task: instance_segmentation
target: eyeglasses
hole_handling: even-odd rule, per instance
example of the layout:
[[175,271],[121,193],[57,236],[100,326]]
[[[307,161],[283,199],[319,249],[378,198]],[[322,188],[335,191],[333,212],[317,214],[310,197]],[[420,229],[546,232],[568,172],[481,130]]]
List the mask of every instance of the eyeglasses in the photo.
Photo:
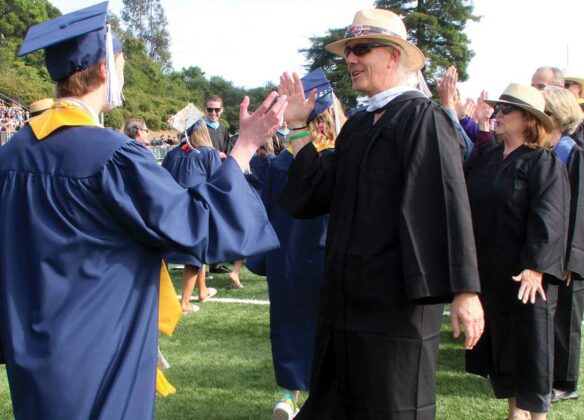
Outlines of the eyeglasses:
[[514,111],[519,109],[517,107],[511,104],[497,104],[494,109],[495,116],[500,110],[504,115],[507,115]]
[[139,131],[143,131],[147,133],[149,133],[149,129],[143,128],[138,128]]
[[217,114],[221,112],[222,108],[211,108],[207,107],[207,112],[209,113],[213,113],[213,112],[217,113]]
[[390,46],[386,44],[374,43],[360,43],[352,46],[346,46],[344,50],[344,55],[347,59],[352,52],[355,56],[359,57],[363,56],[369,53],[374,48],[381,47],[385,47]]

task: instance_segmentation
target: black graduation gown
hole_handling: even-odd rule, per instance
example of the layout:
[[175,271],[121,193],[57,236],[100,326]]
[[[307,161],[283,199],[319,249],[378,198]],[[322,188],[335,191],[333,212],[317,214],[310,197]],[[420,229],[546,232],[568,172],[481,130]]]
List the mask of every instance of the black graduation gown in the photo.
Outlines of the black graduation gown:
[[584,148],[584,122],[577,127],[577,128],[575,132],[570,135],[572,139],[576,142],[579,147]]
[[281,199],[282,206],[295,217],[312,217],[330,212],[326,249],[325,271],[310,393],[298,419],[433,419],[435,414],[435,372],[443,303],[459,292],[479,292],[479,285],[470,213],[462,168],[461,143],[451,120],[442,110],[420,94],[412,92],[400,95],[385,107],[386,113],[373,126],[373,113],[358,113],[346,122],[337,140],[335,152],[320,158],[313,145],[307,145],[299,152],[291,166],[287,186]]
[[[545,395],[551,392],[553,353],[553,307],[558,289],[549,283],[559,282],[563,275],[568,212],[569,188],[566,174],[562,164],[551,151],[520,146],[503,160],[503,146],[494,145],[465,167],[475,235],[481,283],[481,300],[484,306],[486,325],[483,335],[475,348],[466,354],[466,368],[468,372],[490,377],[497,398],[508,398],[520,395]],[[517,297],[520,284],[512,280],[512,276],[518,275],[525,268],[544,273],[544,286],[548,298],[547,302],[539,297],[535,304],[523,304]]]
[[571,192],[569,236],[566,262],[567,270],[572,271],[572,281],[570,285],[561,285],[558,289],[558,302],[554,320],[555,332],[554,373],[554,388],[565,390],[576,389],[579,373],[582,319],[584,310],[584,219],[584,166],[584,151],[579,147],[575,146],[570,154],[567,166]]
[[213,129],[207,125],[207,128],[214,148],[220,152],[227,153],[230,145],[230,137],[227,128],[221,125],[219,125],[217,129]]

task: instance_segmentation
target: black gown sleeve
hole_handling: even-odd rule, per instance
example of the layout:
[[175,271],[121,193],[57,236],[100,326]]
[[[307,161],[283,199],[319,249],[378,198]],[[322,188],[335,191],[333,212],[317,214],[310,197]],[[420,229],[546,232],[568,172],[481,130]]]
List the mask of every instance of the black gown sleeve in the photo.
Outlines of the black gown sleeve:
[[480,292],[474,236],[469,203],[463,171],[457,132],[447,115],[434,105],[427,105],[425,109],[417,111],[404,126],[410,131],[406,137],[403,162],[404,191],[401,205],[400,240],[405,285],[408,298],[419,303],[446,302],[459,292]]
[[564,262],[569,215],[569,201],[570,193],[566,170],[560,160],[548,150],[543,150],[530,164],[528,179],[529,207],[527,218],[526,240],[520,255],[521,267],[548,274],[558,279],[563,279]]
[[570,217],[568,235],[568,243],[566,253],[566,269],[572,272],[572,276],[573,280],[582,280],[584,277],[584,150],[576,146],[570,155],[568,166],[568,174],[570,185],[571,196],[570,205]]
[[336,173],[340,156],[339,146],[342,141],[342,131],[336,142],[336,147],[334,153],[319,154],[313,144],[308,144],[301,149],[290,166],[287,184],[280,198],[279,202],[286,212],[297,218],[312,218],[329,213],[335,186]]

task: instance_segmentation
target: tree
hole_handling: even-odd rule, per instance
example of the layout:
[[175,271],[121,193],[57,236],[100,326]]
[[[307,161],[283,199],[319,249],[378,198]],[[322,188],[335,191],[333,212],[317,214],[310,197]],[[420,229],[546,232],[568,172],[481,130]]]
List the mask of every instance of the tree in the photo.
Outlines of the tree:
[[449,66],[454,64],[458,70],[461,82],[468,79],[467,67],[475,53],[469,47],[470,41],[464,32],[466,25],[468,21],[479,21],[480,17],[473,14],[473,5],[471,1],[465,0],[376,0],[375,7],[390,10],[402,16],[408,30],[408,36],[424,54],[426,58],[425,76],[442,77]]
[[[402,16],[408,30],[409,40],[418,46],[426,57],[426,65],[424,71],[425,78],[432,82],[433,77],[442,77],[446,69],[453,64],[458,67],[460,80],[464,81],[468,78],[467,67],[475,53],[468,47],[470,42],[464,31],[467,21],[478,21],[480,17],[473,15],[473,4],[467,0],[376,0],[375,7],[390,10]],[[335,89],[337,95],[347,107],[353,107],[357,102],[357,94],[351,90],[351,83],[344,60],[325,51],[325,46],[330,43],[343,38],[346,27],[336,29],[329,29],[325,35],[310,38],[311,47],[299,51],[306,56],[308,63],[306,67],[309,71],[322,67]]]
[[146,46],[148,56],[161,65],[164,71],[171,71],[170,36],[167,28],[168,22],[163,8],[159,0],[123,0],[123,8],[121,14],[122,19],[126,25],[130,33],[136,38],[143,40]]

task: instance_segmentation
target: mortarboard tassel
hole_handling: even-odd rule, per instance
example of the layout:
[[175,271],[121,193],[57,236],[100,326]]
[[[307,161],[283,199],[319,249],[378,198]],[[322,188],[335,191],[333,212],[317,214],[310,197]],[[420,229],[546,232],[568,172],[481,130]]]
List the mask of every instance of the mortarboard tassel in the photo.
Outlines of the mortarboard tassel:
[[107,72],[106,87],[107,102],[111,110],[112,109],[122,105],[123,96],[117,74],[114,57],[113,42],[113,38],[110,25],[108,23],[106,34],[106,74]]

